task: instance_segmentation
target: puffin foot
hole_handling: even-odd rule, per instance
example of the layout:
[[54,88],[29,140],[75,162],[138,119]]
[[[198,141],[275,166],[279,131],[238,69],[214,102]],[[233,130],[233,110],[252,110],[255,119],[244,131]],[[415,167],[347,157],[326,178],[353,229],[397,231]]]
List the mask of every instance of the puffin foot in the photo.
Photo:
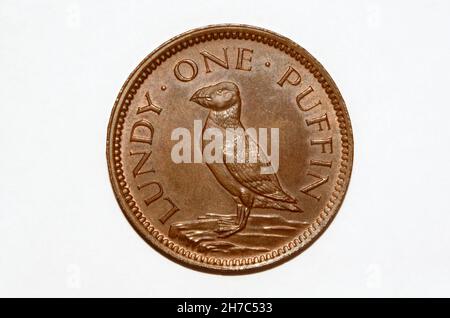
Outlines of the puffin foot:
[[235,226],[239,224],[237,224],[237,219],[219,219],[217,222],[219,228],[223,228],[231,226]]
[[227,220],[220,220],[218,223],[219,227],[216,231],[219,238],[223,238],[228,237],[240,231],[245,228],[249,214],[250,214],[250,209],[246,207],[241,204],[238,204],[237,209],[237,216],[235,221]]
[[215,231],[218,233],[218,237],[221,238],[225,238],[230,236],[238,232],[244,228],[244,226],[233,224],[235,225],[230,225],[222,227],[220,227]]

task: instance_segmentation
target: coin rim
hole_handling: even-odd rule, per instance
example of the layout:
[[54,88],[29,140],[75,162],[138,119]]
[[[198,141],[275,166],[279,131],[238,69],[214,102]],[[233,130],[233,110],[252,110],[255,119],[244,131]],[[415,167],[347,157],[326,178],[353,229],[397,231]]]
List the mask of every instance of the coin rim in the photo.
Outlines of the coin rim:
[[[352,171],[354,142],[351,124],[345,103],[334,81],[322,65],[308,52],[296,43],[285,37],[269,30],[253,26],[241,24],[217,24],[194,29],[181,34],[165,42],[144,58],[128,77],[118,94],[109,120],[106,147],[106,152],[109,174],[114,193],[121,209],[128,221],[139,235],[156,250],[165,256],[178,263],[200,271],[222,274],[244,274],[267,269],[285,262],[300,254],[317,240],[333,220],[337,213],[347,193]],[[124,118],[134,95],[145,80],[163,62],[185,48],[208,41],[215,40],[214,35],[221,35],[226,39],[240,39],[256,41],[271,46],[278,45],[278,49],[293,57],[318,79],[323,79],[322,86],[331,92],[326,91],[335,111],[337,117],[343,121],[338,123],[345,126],[339,128],[342,150],[347,149],[347,154],[341,153],[340,169],[334,190],[341,189],[331,193],[327,206],[301,234],[283,247],[265,254],[265,258],[260,261],[257,257],[251,258],[236,258],[234,263],[222,265],[214,263],[221,258],[203,256],[184,247],[176,248],[177,244],[170,246],[171,241],[153,227],[150,221],[140,221],[146,219],[134,201],[121,170],[120,142],[121,130],[118,126],[121,112]],[[125,185],[120,185],[118,178],[122,174]],[[183,47],[183,42],[187,43],[188,47]],[[113,149],[116,145],[120,149]],[[115,137],[120,137],[118,142]],[[256,38],[252,40],[254,34]]]

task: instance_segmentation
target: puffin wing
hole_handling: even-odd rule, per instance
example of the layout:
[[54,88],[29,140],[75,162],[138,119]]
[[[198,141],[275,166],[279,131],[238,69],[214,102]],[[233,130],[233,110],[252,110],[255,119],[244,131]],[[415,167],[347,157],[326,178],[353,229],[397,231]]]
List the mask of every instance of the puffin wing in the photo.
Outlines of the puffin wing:
[[[255,193],[273,199],[292,203],[296,203],[297,201],[285,192],[282,188],[277,177],[276,173],[268,174],[261,174],[261,168],[271,166],[270,162],[268,162],[267,157],[261,150],[260,146],[256,144],[250,135],[245,134],[245,146],[246,157],[244,163],[240,163],[235,160],[232,162],[227,162],[226,158],[224,158],[225,165],[232,175],[239,183]],[[249,153],[252,149],[250,145],[253,142],[257,147],[258,152],[256,163],[249,162]]]

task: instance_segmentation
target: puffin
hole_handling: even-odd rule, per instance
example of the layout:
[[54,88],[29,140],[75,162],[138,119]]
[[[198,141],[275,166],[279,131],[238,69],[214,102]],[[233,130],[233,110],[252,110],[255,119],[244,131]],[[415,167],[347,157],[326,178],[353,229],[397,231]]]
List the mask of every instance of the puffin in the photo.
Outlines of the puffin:
[[297,204],[297,199],[283,190],[276,173],[261,173],[261,167],[270,166],[266,156],[256,142],[257,149],[249,147],[250,141],[254,141],[250,135],[245,132],[245,128],[240,119],[242,103],[239,87],[234,83],[227,80],[216,84],[200,88],[191,96],[190,101],[195,103],[209,110],[207,118],[203,127],[203,132],[209,128],[217,128],[225,135],[228,128],[237,129],[241,127],[245,134],[236,134],[234,138],[245,138],[246,159],[250,151],[257,151],[257,160],[240,162],[226,160],[225,157],[230,150],[225,142],[223,147],[224,157],[223,162],[205,163],[217,181],[232,197],[236,205],[236,216],[235,221],[219,220],[219,226],[217,230],[219,237],[229,237],[245,228],[250,212],[253,208],[274,209],[299,213],[303,212]]

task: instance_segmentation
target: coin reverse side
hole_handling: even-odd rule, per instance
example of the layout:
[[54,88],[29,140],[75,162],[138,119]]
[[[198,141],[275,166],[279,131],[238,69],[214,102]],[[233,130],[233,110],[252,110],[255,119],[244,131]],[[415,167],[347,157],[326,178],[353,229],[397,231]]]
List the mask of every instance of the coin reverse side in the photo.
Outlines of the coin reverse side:
[[297,255],[312,243],[326,228],[338,211],[347,189],[352,169],[353,141],[351,125],[344,101],[334,82],[322,66],[303,48],[286,38],[267,30],[243,25],[218,25],[193,30],[171,39],[146,57],[131,74],[119,93],[109,122],[107,144],[107,158],[110,177],[116,197],[125,216],[140,236],[161,253],[182,264],[200,270],[223,273],[243,273],[267,268]]

